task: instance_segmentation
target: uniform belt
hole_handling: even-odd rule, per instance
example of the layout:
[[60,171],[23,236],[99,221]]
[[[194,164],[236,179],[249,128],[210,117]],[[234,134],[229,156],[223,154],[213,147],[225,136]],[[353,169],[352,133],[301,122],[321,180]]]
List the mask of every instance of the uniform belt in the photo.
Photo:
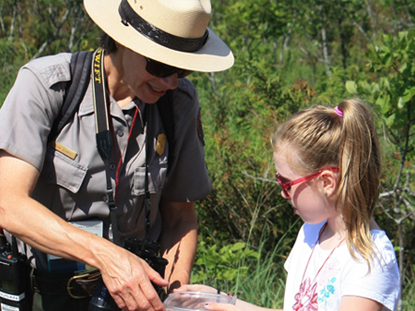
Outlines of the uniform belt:
[[81,299],[93,296],[93,294],[100,277],[100,272],[95,269],[94,270],[76,271],[72,273],[60,273],[35,270],[33,277],[33,281],[34,291],[44,295],[70,296],[75,299]]

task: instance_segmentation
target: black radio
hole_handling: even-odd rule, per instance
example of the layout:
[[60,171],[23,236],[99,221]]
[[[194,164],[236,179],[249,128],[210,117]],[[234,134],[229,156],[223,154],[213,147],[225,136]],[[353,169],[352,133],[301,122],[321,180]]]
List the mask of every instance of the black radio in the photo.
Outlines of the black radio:
[[18,252],[16,240],[13,236],[12,239],[12,246],[8,243],[0,247],[0,310],[5,311],[32,311],[32,301],[30,275],[30,268],[26,256]]

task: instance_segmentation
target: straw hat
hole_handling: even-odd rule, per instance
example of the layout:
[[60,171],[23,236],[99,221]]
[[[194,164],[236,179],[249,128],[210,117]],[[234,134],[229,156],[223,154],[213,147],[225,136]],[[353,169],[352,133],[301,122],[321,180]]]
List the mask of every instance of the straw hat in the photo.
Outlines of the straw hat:
[[84,0],[85,9],[94,22],[107,34],[122,45],[142,55],[166,64],[183,69],[205,72],[212,72],[224,70],[230,68],[234,62],[233,54],[228,47],[211,29],[207,27],[211,16],[211,7],[210,0]]

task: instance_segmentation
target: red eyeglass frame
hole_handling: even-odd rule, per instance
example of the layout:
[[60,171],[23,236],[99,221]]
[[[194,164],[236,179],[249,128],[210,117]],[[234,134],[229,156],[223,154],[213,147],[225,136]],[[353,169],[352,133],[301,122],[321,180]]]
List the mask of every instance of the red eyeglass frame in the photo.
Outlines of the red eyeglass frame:
[[275,175],[279,183],[283,190],[284,195],[288,198],[292,198],[291,197],[288,191],[290,190],[293,185],[310,180],[318,176],[325,170],[330,170],[334,172],[338,172],[340,168],[334,167],[328,167],[330,168],[326,168],[322,169],[315,173],[292,181],[285,181],[284,182],[283,177],[280,176],[278,172]]

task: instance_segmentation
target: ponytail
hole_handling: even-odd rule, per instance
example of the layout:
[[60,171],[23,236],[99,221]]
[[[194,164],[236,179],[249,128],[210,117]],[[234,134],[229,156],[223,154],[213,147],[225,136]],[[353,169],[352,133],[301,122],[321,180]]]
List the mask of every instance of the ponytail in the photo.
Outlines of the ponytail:
[[376,132],[372,111],[368,106],[357,100],[346,100],[339,104],[338,108],[343,112],[344,116],[342,122],[342,135],[340,136],[339,161],[340,174],[338,190],[338,200],[341,204],[343,217],[347,231],[347,243],[353,257],[356,257],[354,251],[355,250],[362,255],[365,260],[369,263],[373,253],[372,240],[370,232],[369,223],[374,211],[380,192],[381,160],[379,141]]

